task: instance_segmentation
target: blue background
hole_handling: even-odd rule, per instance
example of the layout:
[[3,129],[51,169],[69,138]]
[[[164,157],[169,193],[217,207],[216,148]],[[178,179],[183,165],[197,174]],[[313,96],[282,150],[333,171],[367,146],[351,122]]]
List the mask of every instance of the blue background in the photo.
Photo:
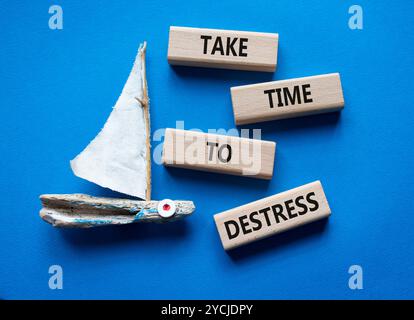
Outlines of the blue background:
[[[0,274],[0,298],[166,298],[217,298],[414,298],[413,139],[413,1],[358,1],[364,10],[364,30],[348,29],[350,1],[184,1],[2,1],[0,5],[0,86],[2,113],[0,120],[1,157]],[[40,204],[38,196],[43,193],[88,193],[94,195],[121,196],[74,176],[68,162],[76,156],[98,132],[106,120],[127,78],[139,43],[148,40],[147,63],[151,104],[152,130],[175,126],[175,120],[185,121],[185,129],[234,128],[229,89],[233,86],[340,71],[345,99],[344,112],[253,125],[242,128],[262,128],[262,139],[277,141],[275,173],[271,182],[179,169],[168,169],[153,163],[153,198],[192,199],[197,207],[195,214],[185,221],[163,225],[137,225],[88,230],[58,230],[43,222],[38,215]],[[327,223],[318,223],[261,241],[230,253],[223,251],[212,217],[215,213],[313,181],[318,179],[322,181],[333,214]],[[278,32],[280,36],[278,65],[276,73],[267,73],[172,67],[167,62],[168,29],[170,25],[270,32]],[[355,263],[364,269],[364,290],[348,289],[348,268]],[[63,6],[64,30],[50,30],[48,9],[51,4]],[[50,290],[48,268],[54,264],[62,265],[64,290]]]

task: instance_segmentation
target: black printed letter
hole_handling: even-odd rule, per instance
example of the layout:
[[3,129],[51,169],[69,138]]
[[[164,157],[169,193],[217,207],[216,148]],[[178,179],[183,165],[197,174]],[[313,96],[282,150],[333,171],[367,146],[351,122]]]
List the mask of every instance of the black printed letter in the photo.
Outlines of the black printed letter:
[[275,91],[274,89],[269,89],[271,90],[264,90],[264,94],[268,94],[269,101],[269,105],[271,109],[272,108],[274,107],[273,102],[272,93],[276,92]]
[[[238,236],[240,229],[239,231],[239,226],[237,222],[232,220],[231,220],[224,222],[224,223],[229,239],[232,239]],[[235,227],[235,231],[232,235],[229,225],[231,224]]]
[[248,42],[248,38],[240,38],[240,39],[239,56],[243,57],[247,57],[247,52],[243,52],[243,49],[247,49],[247,45],[243,45],[243,43],[247,43]]
[[314,207],[310,208],[309,208],[312,212],[317,210],[319,207],[319,205],[317,201],[313,199],[311,199],[311,196],[315,196],[315,193],[313,192],[307,194],[306,199],[309,203],[314,205]]
[[220,55],[224,55],[224,51],[222,42],[221,37],[217,37],[212,50],[211,54],[214,55],[216,51],[218,51],[222,54]]
[[205,40],[204,41],[204,45],[203,52],[205,54],[207,54],[207,44],[208,40],[212,39],[212,36],[202,35],[201,34],[201,39]]
[[304,103],[309,103],[313,102],[313,99],[309,97],[309,98],[307,97],[311,95],[311,91],[307,91],[306,89],[310,88],[310,84],[305,84],[307,85],[302,85],[303,95],[304,99]]
[[234,51],[234,46],[237,41],[238,38],[237,37],[232,40],[231,39],[230,37],[227,37],[227,44],[226,51],[226,55],[229,56],[231,49],[233,56],[237,56],[237,54],[235,50]]

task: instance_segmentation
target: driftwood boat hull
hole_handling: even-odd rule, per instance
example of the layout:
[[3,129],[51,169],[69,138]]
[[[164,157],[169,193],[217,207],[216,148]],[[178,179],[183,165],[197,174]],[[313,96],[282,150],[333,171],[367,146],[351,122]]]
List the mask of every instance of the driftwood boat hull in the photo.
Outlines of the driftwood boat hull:
[[143,222],[152,222],[161,223],[179,220],[188,216],[194,212],[195,207],[192,201],[177,201],[167,200],[166,209],[175,211],[169,213],[167,218],[160,207],[160,201],[145,201],[124,199],[95,197],[83,194],[45,194],[40,196],[43,208],[40,211],[40,218],[56,227],[79,228],[86,228],[110,225],[119,225]]

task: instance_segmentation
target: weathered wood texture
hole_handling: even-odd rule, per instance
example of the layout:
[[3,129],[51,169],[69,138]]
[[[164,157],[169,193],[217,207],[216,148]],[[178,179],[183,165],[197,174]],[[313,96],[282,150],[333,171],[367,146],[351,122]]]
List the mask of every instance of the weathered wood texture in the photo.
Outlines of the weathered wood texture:
[[123,199],[96,197],[83,194],[46,194],[40,196],[43,207],[40,212],[40,216],[42,219],[56,227],[71,227],[84,228],[109,225],[117,225],[144,222],[161,222],[159,223],[174,221],[184,218],[194,213],[195,207],[192,201],[174,201],[176,212],[172,217],[168,218],[161,217],[157,210],[158,201],[143,201]]

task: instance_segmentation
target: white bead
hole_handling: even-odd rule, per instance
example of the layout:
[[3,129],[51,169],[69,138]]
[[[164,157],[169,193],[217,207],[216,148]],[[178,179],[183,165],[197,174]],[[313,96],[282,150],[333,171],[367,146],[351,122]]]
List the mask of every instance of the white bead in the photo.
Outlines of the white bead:
[[[161,201],[159,201],[157,209],[160,216],[164,218],[169,218],[173,216],[175,214],[176,210],[176,207],[175,202],[169,199],[165,199]],[[167,205],[169,206],[168,210],[166,210],[165,211],[164,206]]]

